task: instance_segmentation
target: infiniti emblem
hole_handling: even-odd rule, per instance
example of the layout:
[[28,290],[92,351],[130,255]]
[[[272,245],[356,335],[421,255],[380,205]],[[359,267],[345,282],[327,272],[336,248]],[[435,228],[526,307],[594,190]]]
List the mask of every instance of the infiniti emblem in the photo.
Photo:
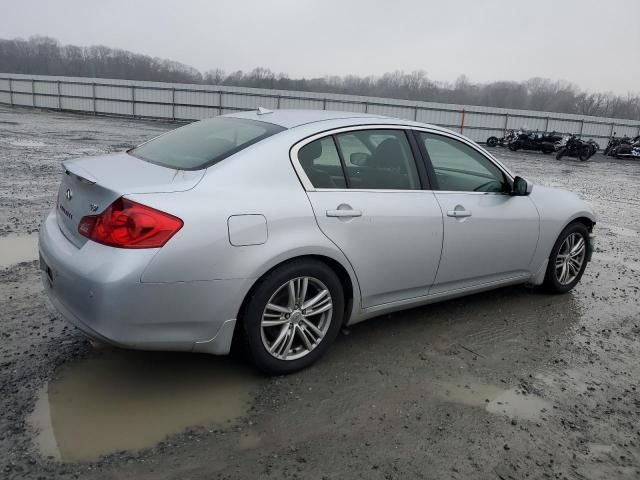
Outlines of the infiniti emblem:
[[73,195],[72,190],[68,188],[66,191],[65,196],[69,202],[72,199]]

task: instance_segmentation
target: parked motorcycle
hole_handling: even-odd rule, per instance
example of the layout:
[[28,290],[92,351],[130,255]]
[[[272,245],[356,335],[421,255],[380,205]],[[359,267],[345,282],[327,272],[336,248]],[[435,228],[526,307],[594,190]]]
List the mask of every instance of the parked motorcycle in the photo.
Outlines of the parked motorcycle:
[[559,147],[556,155],[556,159],[559,160],[564,156],[578,157],[582,162],[587,160],[595,153],[592,145],[578,138],[574,135],[569,135]]
[[616,147],[614,156],[617,158],[640,158],[640,134],[638,136],[624,143],[621,143]]
[[515,138],[515,130],[509,130],[505,136],[499,138],[495,136],[492,136],[487,139],[486,144],[489,147],[495,147],[497,146],[504,147],[511,141]]
[[554,138],[561,138],[553,134],[541,134],[523,130],[519,130],[515,135],[515,138],[508,143],[508,148],[512,151],[516,151],[520,149],[539,151],[541,151],[546,154],[549,154],[555,151],[554,141],[550,141]]
[[613,135],[609,141],[604,151],[604,155],[613,156],[615,157],[619,149],[621,148],[625,150],[625,145],[629,146],[633,143],[631,139],[626,135],[622,137],[616,137],[616,131]]

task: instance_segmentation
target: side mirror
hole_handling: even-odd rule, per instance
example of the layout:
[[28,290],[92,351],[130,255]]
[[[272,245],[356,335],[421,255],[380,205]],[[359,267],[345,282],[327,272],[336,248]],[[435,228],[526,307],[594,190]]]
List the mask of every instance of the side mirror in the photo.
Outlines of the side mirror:
[[527,180],[517,175],[514,180],[511,194],[514,196],[526,196],[530,194],[533,188],[533,184]]
[[349,159],[351,164],[353,165],[362,166],[366,165],[367,162],[370,157],[370,155],[366,153],[362,152],[356,152],[351,154]]

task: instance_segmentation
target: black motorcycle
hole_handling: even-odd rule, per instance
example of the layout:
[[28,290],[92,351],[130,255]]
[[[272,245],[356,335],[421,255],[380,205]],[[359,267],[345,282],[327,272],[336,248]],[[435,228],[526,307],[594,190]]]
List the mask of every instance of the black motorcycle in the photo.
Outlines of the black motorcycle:
[[617,154],[619,149],[626,150],[628,149],[624,146],[629,146],[633,143],[631,139],[626,135],[622,137],[616,137],[616,131],[613,135],[609,141],[603,153],[604,155],[613,156],[615,157]]
[[516,134],[514,130],[509,130],[505,136],[499,138],[495,136],[489,137],[486,141],[486,145],[489,147],[497,147],[495,146],[505,147],[508,143],[514,139]]
[[520,130],[516,134],[514,139],[508,143],[508,148],[512,151],[516,151],[520,149],[528,150],[541,151],[545,154],[549,154],[555,151],[554,141],[549,141],[554,138],[560,138],[553,134],[541,134],[528,131]]
[[559,148],[556,155],[556,159],[559,160],[564,156],[576,157],[583,161],[587,160],[594,154],[593,146],[571,134]]
[[614,154],[616,158],[640,158],[640,134],[634,138],[629,140],[628,142],[620,143],[616,148]]

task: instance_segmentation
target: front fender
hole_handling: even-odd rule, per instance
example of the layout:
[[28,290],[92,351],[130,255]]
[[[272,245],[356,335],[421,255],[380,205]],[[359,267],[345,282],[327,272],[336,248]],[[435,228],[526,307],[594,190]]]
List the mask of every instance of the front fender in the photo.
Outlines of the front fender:
[[566,226],[578,219],[588,219],[592,224],[596,224],[596,215],[587,203],[571,192],[559,189],[536,185],[531,192],[530,198],[538,210],[540,217],[540,233],[538,245],[532,261],[532,271],[536,272],[547,259],[559,235]]

